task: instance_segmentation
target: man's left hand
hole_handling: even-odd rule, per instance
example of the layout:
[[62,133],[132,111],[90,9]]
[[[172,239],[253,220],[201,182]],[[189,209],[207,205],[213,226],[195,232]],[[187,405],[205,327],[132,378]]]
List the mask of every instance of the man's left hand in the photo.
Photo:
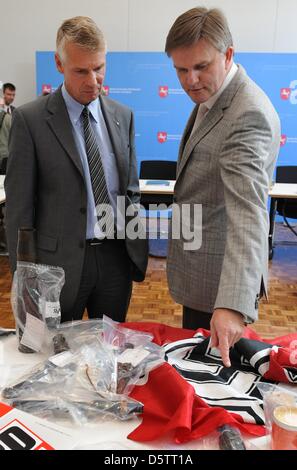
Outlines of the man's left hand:
[[231,366],[229,355],[229,349],[242,337],[245,325],[244,324],[244,317],[239,312],[229,309],[219,308],[214,310],[210,324],[211,340],[211,347],[216,347],[220,350],[223,363],[227,368]]

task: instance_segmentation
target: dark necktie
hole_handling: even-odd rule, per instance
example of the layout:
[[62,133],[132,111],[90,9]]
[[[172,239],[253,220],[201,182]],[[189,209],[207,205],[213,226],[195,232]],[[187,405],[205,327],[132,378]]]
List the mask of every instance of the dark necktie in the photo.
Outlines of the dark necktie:
[[9,105],[7,108],[7,114],[10,114],[11,116],[11,109]]
[[84,107],[81,115],[82,119],[86,150],[92,186],[94,196],[95,206],[100,209],[100,205],[103,204],[109,205],[110,210],[107,216],[100,211],[100,215],[104,215],[106,223],[106,228],[104,223],[100,224],[100,217],[98,217],[99,224],[101,231],[107,235],[113,233],[113,228],[111,208],[103,166],[97,141],[91,125],[88,108]]

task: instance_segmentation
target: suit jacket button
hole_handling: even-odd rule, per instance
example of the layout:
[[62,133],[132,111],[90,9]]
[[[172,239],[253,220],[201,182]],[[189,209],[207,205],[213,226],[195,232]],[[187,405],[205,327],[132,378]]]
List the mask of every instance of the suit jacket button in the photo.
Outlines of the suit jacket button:
[[81,214],[85,214],[86,212],[86,208],[85,207],[81,207],[80,210]]
[[79,248],[84,248],[85,244],[82,240],[79,244]]

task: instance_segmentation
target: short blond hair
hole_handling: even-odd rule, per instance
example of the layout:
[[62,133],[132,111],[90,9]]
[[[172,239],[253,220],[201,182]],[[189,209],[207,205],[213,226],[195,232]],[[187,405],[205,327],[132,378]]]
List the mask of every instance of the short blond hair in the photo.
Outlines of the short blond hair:
[[62,60],[64,57],[64,44],[69,42],[80,46],[85,49],[93,52],[106,50],[106,42],[103,33],[91,18],[82,16],[77,16],[72,18],[71,18],[64,21],[58,30],[56,41],[56,50]]
[[166,41],[165,51],[169,57],[172,51],[177,48],[190,46],[198,42],[198,40],[203,38],[207,41],[220,52],[225,53],[230,46],[233,46],[232,36],[226,19],[223,13],[218,9],[209,9],[202,7],[196,7],[185,12],[177,18],[169,31]]

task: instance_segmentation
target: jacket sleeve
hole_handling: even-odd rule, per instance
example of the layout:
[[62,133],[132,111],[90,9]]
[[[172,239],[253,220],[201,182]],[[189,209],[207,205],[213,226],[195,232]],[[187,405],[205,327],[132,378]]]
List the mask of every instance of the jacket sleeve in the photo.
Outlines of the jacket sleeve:
[[5,114],[3,118],[2,125],[0,125],[0,160],[1,160],[8,157],[8,144],[9,136],[11,125],[11,116],[7,114]]
[[24,115],[20,110],[16,109],[13,114],[11,131],[9,141],[9,154],[5,182],[6,204],[6,225],[8,248],[12,273],[15,269],[16,265],[17,236],[19,227],[34,227],[35,200],[36,188],[36,159],[34,143]]
[[251,323],[257,319],[258,309],[258,300],[261,295],[261,290],[266,290],[266,280],[268,264],[268,232],[269,226],[267,210],[267,204],[269,184],[267,171],[263,168],[275,164],[277,155],[276,148],[273,143],[279,138],[279,131],[277,123],[259,110],[255,109],[244,112],[240,120],[235,120],[231,125],[223,145],[221,154],[219,158],[220,172],[224,190],[227,224],[227,233],[226,244],[218,292],[214,308],[228,308],[238,311],[243,314],[247,323]]
[[129,171],[128,178],[127,195],[133,204],[138,204],[140,201],[140,197],[139,180],[138,176],[136,155],[135,148],[135,140],[134,119],[132,111],[131,116],[129,130]]

